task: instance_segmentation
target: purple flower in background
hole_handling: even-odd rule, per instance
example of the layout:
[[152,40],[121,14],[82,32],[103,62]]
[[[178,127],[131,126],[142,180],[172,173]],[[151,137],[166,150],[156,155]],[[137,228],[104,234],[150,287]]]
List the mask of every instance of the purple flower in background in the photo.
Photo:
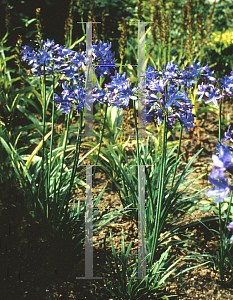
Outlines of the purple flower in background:
[[[231,222],[227,227],[227,229],[233,232],[233,222]],[[230,239],[230,243],[233,243],[233,234]]]
[[205,94],[209,99],[204,102],[207,103],[212,102],[215,106],[216,108],[218,105],[217,100],[222,98],[222,95],[220,95],[220,90],[215,87],[214,86],[210,84],[209,86],[210,90],[209,92],[205,92]]
[[212,155],[213,165],[214,169],[211,173],[211,178],[218,179],[216,178],[224,179],[224,172],[226,171],[226,167],[224,162],[223,161],[219,159],[217,155]]
[[211,184],[212,184],[219,188],[217,189],[213,189],[207,190],[206,195],[208,197],[215,197],[219,196],[219,197],[215,202],[215,203],[222,202],[224,198],[228,196],[230,192],[233,188],[233,186],[229,186],[228,183],[228,177],[225,181],[225,179],[222,179],[219,181],[210,177],[209,176],[209,180]]
[[221,141],[222,143],[229,139],[232,143],[233,141],[233,131],[230,132],[230,129],[231,125],[229,125],[227,132],[224,133],[225,139],[224,137]]
[[189,66],[189,70],[191,71],[191,75],[195,77],[196,76],[199,78],[201,78],[200,72],[202,71],[202,68],[200,68],[201,65],[199,61],[197,64],[194,62],[193,61],[193,65]]
[[222,145],[218,147],[218,151],[219,157],[216,155],[212,155],[214,169],[211,174],[211,177],[215,179],[219,178],[222,179],[224,178],[224,172],[231,169],[230,164],[233,160],[233,159],[230,154],[228,147]]
[[211,75],[215,72],[214,71],[210,71],[210,68],[208,66],[208,62],[206,66],[202,68],[202,71],[205,71],[206,73],[201,75],[205,76],[208,80],[209,81],[211,81],[216,82],[216,78],[215,78]]
[[208,85],[207,85],[202,82],[201,85],[198,85],[198,89],[199,91],[194,92],[199,95],[200,95],[200,96],[198,100],[201,100],[207,91]]
[[232,96],[233,91],[232,87],[233,89],[233,76],[229,76],[225,75],[225,79],[221,79],[220,77],[221,84],[222,83],[221,87],[224,88],[224,89],[226,92],[228,96]]
[[232,231],[233,231],[233,222],[232,222],[227,226],[227,230],[228,229]]

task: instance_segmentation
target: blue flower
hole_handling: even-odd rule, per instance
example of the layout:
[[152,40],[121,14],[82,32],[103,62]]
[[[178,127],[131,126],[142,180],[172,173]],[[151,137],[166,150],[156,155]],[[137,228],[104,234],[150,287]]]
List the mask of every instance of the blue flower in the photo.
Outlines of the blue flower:
[[232,222],[227,226],[227,230],[228,229],[232,231],[233,231],[233,222]]
[[55,93],[54,96],[54,102],[58,104],[58,106],[57,110],[62,110],[63,113],[68,114],[71,110],[72,106],[76,105],[75,106],[76,111],[77,109],[77,114],[79,114],[81,110],[81,108],[88,105],[85,102],[85,90],[82,85],[82,79],[81,77],[77,80],[80,82],[75,82],[72,80],[68,81],[64,81],[62,84],[63,91],[61,92],[62,97]]
[[212,85],[211,84],[209,85],[210,91],[205,92],[205,94],[209,99],[204,102],[207,103],[212,102],[215,106],[216,108],[218,105],[217,100],[222,98],[222,94],[221,96],[220,93],[219,89],[218,89]]
[[164,96],[169,99],[166,104],[166,108],[167,107],[171,106],[172,103],[175,103],[173,104],[179,107],[181,105],[176,101],[177,97],[177,94],[179,90],[179,88],[177,88],[174,90],[173,88],[169,87],[168,86],[168,90],[169,94],[166,94],[165,92]]
[[231,124],[228,128],[227,132],[224,133],[225,138],[222,139],[221,142],[222,143],[229,139],[230,139],[231,142],[233,142],[233,131],[230,132],[230,130]]
[[228,196],[230,192],[233,188],[233,186],[229,186],[228,183],[228,177],[225,181],[225,179],[222,179],[219,181],[210,177],[209,180],[211,184],[212,184],[219,188],[217,189],[213,189],[207,190],[206,195],[208,197],[215,197],[219,196],[219,197],[215,202],[215,203],[222,202],[224,198]]
[[208,85],[207,85],[202,82],[201,85],[198,85],[198,89],[199,91],[194,92],[199,95],[200,95],[200,96],[198,100],[201,100],[207,91]]
[[211,173],[211,178],[218,179],[216,178],[224,179],[224,173],[226,170],[226,166],[224,162],[225,161],[220,160],[217,155],[212,155],[213,165],[214,169]]
[[211,76],[214,72],[215,71],[210,71],[210,68],[208,66],[208,62],[206,66],[202,68],[202,71],[205,71],[206,73],[201,75],[205,76],[208,80],[209,81],[211,81],[216,82],[216,78],[215,78],[212,76]]
[[111,74],[109,67],[110,66],[115,67],[115,53],[114,53],[110,51],[111,46],[111,42],[110,45],[108,40],[107,43],[103,43],[102,41],[99,41],[99,47],[97,44],[97,40],[96,40],[94,45],[92,45],[93,51],[92,49],[93,59],[94,57],[93,63],[95,66],[95,71],[97,78],[102,77],[104,77]]
[[200,72],[202,71],[202,68],[200,68],[200,64],[201,66],[200,62],[197,63],[197,65],[194,61],[192,66],[189,66],[189,70],[191,70],[191,75],[195,77],[196,76],[199,78],[201,78]]
[[225,75],[225,79],[221,79],[220,77],[221,84],[222,83],[221,87],[224,88],[224,89],[226,92],[228,96],[232,96],[233,91],[232,87],[233,89],[233,76],[229,76]]
[[195,79],[195,73],[189,72],[189,70],[185,69],[184,71],[180,73],[179,79],[178,81],[180,85],[186,84],[187,86],[187,88],[191,88],[191,83],[196,83],[197,81]]
[[166,67],[167,69],[168,70],[164,72],[164,74],[168,80],[171,80],[178,77],[177,70],[178,72],[178,66],[170,62],[168,62]]
[[189,134],[187,127],[192,128],[194,128],[194,124],[193,126],[194,121],[194,117],[192,111],[193,110],[189,110],[189,111],[183,114],[182,115],[179,111],[179,118],[185,129],[188,135],[188,132]]
[[121,73],[117,73],[117,71],[115,71],[115,76],[111,76],[112,81],[109,84],[105,84],[105,87],[109,89],[107,95],[112,106],[116,106],[120,109],[125,108],[128,106],[130,98],[131,99],[135,100],[138,98],[132,95],[136,92],[137,88],[133,88],[133,89],[130,88],[130,84],[128,83],[129,79],[128,77],[126,80],[126,73],[124,73],[121,77]]

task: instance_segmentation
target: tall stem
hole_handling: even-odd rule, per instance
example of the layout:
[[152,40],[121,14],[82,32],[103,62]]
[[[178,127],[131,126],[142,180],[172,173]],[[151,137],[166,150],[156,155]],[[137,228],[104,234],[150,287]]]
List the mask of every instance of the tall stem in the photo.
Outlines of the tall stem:
[[69,123],[72,116],[72,109],[71,111],[67,116],[67,123],[65,137],[65,141],[63,150],[63,154],[60,162],[61,166],[59,166],[60,170],[59,185],[58,194],[58,198],[59,200],[59,196],[61,188],[62,178],[63,168],[65,156],[65,152],[67,143],[69,127]]
[[[52,107],[52,126],[51,130],[52,130],[51,136],[50,147],[50,159],[49,164],[48,181],[48,188],[47,195],[48,193],[47,206],[47,217],[48,219],[49,204],[50,188],[50,181],[51,171],[52,155],[53,144],[54,128],[54,112],[55,108],[54,95],[54,74],[53,76],[53,90]],[[55,199],[54,200],[55,202]]]
[[98,162],[101,146],[104,133],[105,126],[107,113],[108,104],[106,104],[105,116],[104,121],[103,127],[100,140],[100,144],[99,146],[97,158],[95,164],[95,166],[93,174],[93,180],[96,172],[96,167]]
[[80,120],[78,133],[76,141],[76,144],[74,158],[74,162],[72,170],[71,178],[69,188],[67,194],[66,193],[65,203],[68,203],[71,192],[71,191],[73,184],[75,175],[77,168],[78,160],[80,151],[81,141],[82,121],[83,123],[83,111],[84,107],[83,109],[82,107],[80,115]]
[[221,114],[222,104],[222,100],[220,100],[219,105],[219,141],[221,141]]
[[167,141],[167,117],[165,114],[164,119],[163,144],[161,161],[159,175],[158,192],[157,196],[155,217],[154,228],[156,228],[157,229],[153,230],[154,235],[153,238],[152,249],[150,249],[151,253],[151,258],[150,262],[152,266],[152,264],[154,260],[154,256],[156,251],[158,238],[160,233],[160,228],[161,212],[162,204],[164,197],[164,187],[166,171],[166,161]]
[[[43,78],[42,82],[43,88],[43,136],[42,153],[42,164],[41,168],[42,172],[42,181],[41,188],[42,186],[41,197],[41,202],[44,203],[45,201],[44,196],[45,198],[45,187],[44,183],[45,178],[44,169],[44,161],[45,143],[45,139],[44,141],[45,133],[45,128],[46,110],[46,78],[45,65],[45,61],[43,64]],[[44,209],[44,204],[43,206],[43,211]]]
[[[224,260],[223,241],[224,236],[223,235],[222,227],[221,212],[221,203],[222,202],[218,203],[219,215],[219,224],[220,242],[220,257],[219,268],[221,282],[223,280],[224,276],[223,272],[224,268]],[[221,101],[220,99],[219,108],[219,141],[221,141]]]
[[[180,124],[180,130],[179,143],[177,153],[177,157],[176,161],[178,161],[180,152],[181,141],[182,137],[183,124]],[[177,168],[177,164],[178,166],[177,162],[175,165],[175,169],[174,171],[172,183],[171,188],[173,188],[173,186],[176,174]]]

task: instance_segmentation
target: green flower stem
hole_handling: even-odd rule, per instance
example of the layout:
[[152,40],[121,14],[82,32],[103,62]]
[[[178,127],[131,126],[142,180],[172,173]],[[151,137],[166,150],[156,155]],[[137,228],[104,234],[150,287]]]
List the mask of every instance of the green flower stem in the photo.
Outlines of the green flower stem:
[[67,116],[67,123],[65,137],[65,141],[64,146],[63,153],[62,157],[60,161],[60,167],[59,165],[60,170],[59,185],[58,194],[57,198],[59,199],[60,192],[62,179],[63,165],[64,165],[65,153],[68,137],[69,125],[69,124],[71,117],[72,119],[72,114],[73,110],[71,110],[71,111]]
[[82,121],[83,123],[83,110],[84,108],[81,109],[80,117],[80,121],[78,135],[77,135],[75,151],[74,158],[74,164],[72,170],[71,178],[68,192],[67,192],[65,200],[65,203],[68,203],[71,192],[71,191],[73,184],[75,175],[77,168],[78,160],[80,151],[81,141]]
[[[181,140],[182,138],[183,124],[180,124],[180,130],[179,143],[177,153],[177,160],[178,162],[180,152]],[[176,174],[177,168],[177,164],[176,162],[175,167],[172,183],[171,188],[173,188],[173,186]]]
[[44,141],[45,133],[45,128],[46,110],[46,80],[45,65],[45,61],[43,64],[43,79],[42,77],[43,93],[44,98],[43,105],[43,136],[42,153],[42,168],[41,166],[42,172],[42,193],[41,198],[42,200],[42,204],[44,201],[45,192],[44,185],[44,162],[45,144],[45,139]]
[[96,167],[98,162],[100,151],[103,137],[104,133],[105,125],[106,121],[107,113],[108,104],[106,104],[105,116],[104,121],[103,127],[101,135],[99,148],[97,158],[95,164],[93,175],[93,179],[94,179],[96,171]]
[[160,227],[161,212],[163,197],[164,199],[164,188],[166,168],[166,161],[167,141],[167,117],[166,114],[164,118],[163,139],[162,152],[161,165],[159,177],[159,182],[156,207],[156,212],[154,228],[156,228],[155,233],[153,238],[154,240],[151,251],[151,264],[153,263],[155,251],[156,251],[158,238],[160,231],[159,227]]
[[231,208],[232,200],[232,192],[231,190],[230,197],[230,201],[229,201],[227,213],[225,226],[224,229],[224,231],[229,221],[229,216]]
[[224,247],[224,243],[223,238],[224,240],[224,235],[222,229],[221,212],[221,203],[218,204],[219,214],[219,225],[220,241],[220,255],[218,263],[219,269],[220,280],[223,281],[224,277],[224,263],[225,257],[224,252],[225,252],[223,248]]
[[137,149],[136,147],[137,159],[137,164],[140,164],[139,157],[139,149],[138,136],[138,132],[137,121],[136,108],[135,101],[133,101],[134,115],[135,129],[136,141]]
[[[218,261],[219,269],[220,280],[222,281],[224,278],[224,252],[225,252],[223,248],[224,246],[224,240],[223,242],[224,237],[222,229],[221,211],[221,203],[218,203],[219,215],[219,224],[220,242],[220,254],[219,260],[221,261]],[[221,141],[221,104],[222,104],[220,99],[219,106],[219,141]]]
[[219,103],[219,141],[221,141],[221,114],[222,104],[222,100],[220,100]]
[[[136,108],[135,101],[133,101],[134,115],[135,130],[136,140],[136,151],[137,159],[138,173],[139,175],[139,167],[141,162],[140,158],[141,158],[139,155],[139,149],[138,132],[137,119]],[[137,207],[138,205],[139,204],[134,201],[134,207]],[[138,183],[139,185],[138,188],[140,192],[140,181],[138,178]],[[138,102],[138,106],[139,108],[139,104]]]
[[[48,181],[48,189],[47,194],[50,195],[49,191],[50,189],[50,183],[51,169],[52,153],[53,144],[54,128],[54,112],[55,108],[54,95],[54,86],[55,88],[54,81],[54,74],[53,77],[53,84],[52,82],[53,87],[53,91],[52,106],[52,129],[51,127],[52,131],[51,135],[50,150],[50,160],[49,164]],[[47,205],[49,202],[49,197],[47,200]],[[47,207],[47,212],[49,209],[49,207]],[[48,217],[48,211],[47,213],[47,219]]]

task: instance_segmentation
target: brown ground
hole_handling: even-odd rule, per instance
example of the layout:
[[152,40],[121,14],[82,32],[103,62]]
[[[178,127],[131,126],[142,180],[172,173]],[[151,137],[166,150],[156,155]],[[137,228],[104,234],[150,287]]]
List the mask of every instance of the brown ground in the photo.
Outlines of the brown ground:
[[[114,299],[105,295],[99,284],[105,284],[110,272],[107,266],[102,243],[94,244],[94,275],[104,278],[99,280],[84,280],[76,278],[84,275],[85,262],[84,257],[84,248],[79,250],[82,254],[77,258],[68,247],[62,254],[59,250],[62,246],[49,240],[46,236],[44,227],[33,219],[25,207],[25,202],[22,195],[12,183],[7,186],[1,184],[2,195],[0,205],[0,240],[1,258],[0,265],[2,269],[0,273],[1,281],[1,299],[96,299],[110,299]],[[233,287],[218,285],[218,273],[213,269],[213,265],[208,264],[189,271],[170,281],[163,289],[170,295],[178,295],[174,299],[233,299]],[[189,160],[201,148],[205,148],[193,165],[198,168],[192,176],[207,173],[194,187],[199,188],[210,187],[208,179],[212,166],[212,153],[215,153],[218,133],[218,124],[216,116],[208,114],[208,120],[203,124],[203,114],[199,118],[198,127],[184,138],[192,138],[190,142],[185,143],[181,151],[186,151],[185,159]],[[121,247],[121,229],[124,228],[126,248],[133,240],[131,259],[135,258],[137,251],[137,227],[134,221],[121,216],[109,225],[104,227],[94,239],[100,242],[106,232],[108,233],[107,244],[107,249],[110,256],[109,232],[112,231],[114,246],[118,251]],[[93,190],[97,194],[106,186],[106,190],[101,201],[101,207],[120,207],[121,203],[117,194],[111,191],[111,185],[105,174],[99,170]],[[201,243],[192,250],[202,254],[205,247],[210,254],[215,254],[218,249],[217,242],[213,240],[201,226],[197,226],[189,230],[190,237],[195,235]],[[211,205],[212,211],[203,212],[197,208],[192,214],[198,218],[214,215],[215,205]],[[180,270],[185,267],[198,264],[187,260],[179,265]],[[77,190],[74,197],[85,201],[83,191]],[[224,119],[227,115],[231,119],[230,103],[224,109]],[[185,254],[178,250],[173,250],[177,252],[179,257]],[[217,228],[217,224],[214,220],[210,225]],[[203,192],[202,198],[198,200],[206,199]],[[186,216],[185,219],[191,219],[191,216]]]

